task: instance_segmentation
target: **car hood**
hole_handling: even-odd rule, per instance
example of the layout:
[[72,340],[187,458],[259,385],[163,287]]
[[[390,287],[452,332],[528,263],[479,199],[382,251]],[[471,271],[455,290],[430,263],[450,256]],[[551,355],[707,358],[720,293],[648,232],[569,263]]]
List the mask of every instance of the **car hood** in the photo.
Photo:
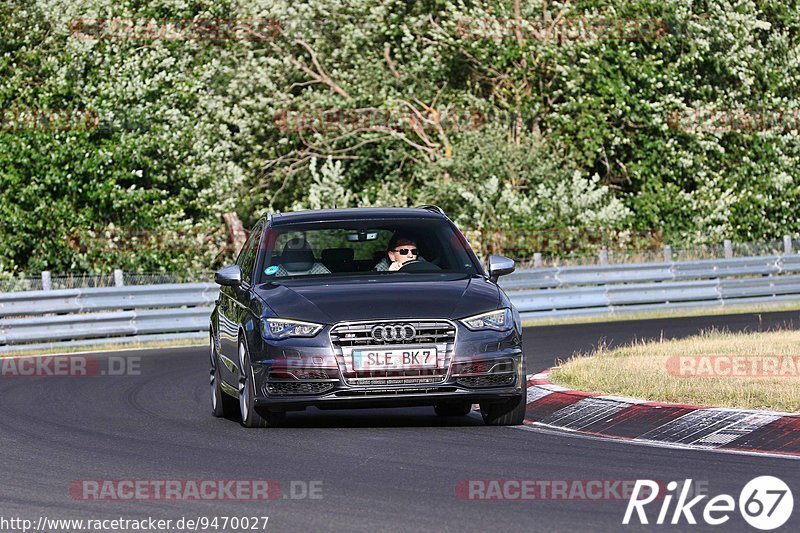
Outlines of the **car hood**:
[[425,279],[400,280],[377,278],[359,278],[350,280],[314,281],[290,280],[263,284],[256,287],[256,292],[279,317],[331,324],[342,321],[406,318],[444,318],[457,319],[495,309],[500,301],[500,292],[496,285],[482,277],[452,276],[438,276]]

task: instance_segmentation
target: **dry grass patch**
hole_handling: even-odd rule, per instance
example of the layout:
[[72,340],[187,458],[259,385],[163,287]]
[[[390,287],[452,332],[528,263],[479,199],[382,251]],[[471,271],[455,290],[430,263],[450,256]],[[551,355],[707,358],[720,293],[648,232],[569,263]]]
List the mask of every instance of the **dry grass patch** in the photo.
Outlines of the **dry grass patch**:
[[550,379],[554,383],[578,390],[658,401],[737,408],[758,409],[795,413],[800,410],[800,331],[787,330],[759,333],[730,333],[712,330],[690,338],[641,343],[614,349],[602,348],[587,356],[574,357],[551,372]]

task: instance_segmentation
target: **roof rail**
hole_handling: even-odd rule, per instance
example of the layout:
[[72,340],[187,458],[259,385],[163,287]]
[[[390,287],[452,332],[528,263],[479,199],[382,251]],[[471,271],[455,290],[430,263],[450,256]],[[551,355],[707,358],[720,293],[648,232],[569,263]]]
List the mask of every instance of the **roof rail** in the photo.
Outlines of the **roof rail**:
[[435,205],[429,204],[425,204],[423,205],[417,206],[418,209],[425,209],[431,211],[436,212],[446,217],[447,216],[443,209]]
[[274,213],[271,211],[264,211],[260,216],[259,220],[265,220],[267,226],[271,225],[273,219],[273,215],[278,213]]

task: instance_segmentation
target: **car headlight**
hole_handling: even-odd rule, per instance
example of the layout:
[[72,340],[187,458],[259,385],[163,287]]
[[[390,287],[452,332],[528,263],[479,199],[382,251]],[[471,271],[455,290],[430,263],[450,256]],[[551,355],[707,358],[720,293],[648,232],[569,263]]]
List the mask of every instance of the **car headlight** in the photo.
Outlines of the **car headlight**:
[[489,312],[462,319],[461,322],[469,329],[474,331],[479,330],[486,330],[505,331],[513,328],[513,319],[511,309],[506,308]]
[[264,338],[274,340],[284,339],[290,337],[312,337],[318,334],[322,330],[323,325],[312,323],[276,318],[261,318],[262,333]]

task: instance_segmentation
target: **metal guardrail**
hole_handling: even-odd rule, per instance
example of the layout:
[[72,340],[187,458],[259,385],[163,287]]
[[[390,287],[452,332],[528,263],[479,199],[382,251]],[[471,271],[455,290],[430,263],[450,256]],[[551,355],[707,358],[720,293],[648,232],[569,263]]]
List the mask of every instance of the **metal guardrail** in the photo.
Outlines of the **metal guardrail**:
[[89,339],[129,340],[133,337],[139,341],[171,334],[193,338],[207,331],[212,305],[218,294],[218,286],[211,283],[196,283],[40,291],[0,293],[0,353],[19,349],[30,343],[72,343]]
[[[520,270],[501,279],[501,284],[524,319],[600,315],[628,312],[800,300],[800,254],[662,263],[649,263]],[[196,283],[0,293],[0,353],[23,348],[31,343],[57,343],[73,345],[89,344],[104,339],[111,341],[156,338],[201,338],[206,334],[213,301],[217,298],[218,286],[210,283]]]
[[681,280],[739,276],[766,275],[775,275],[800,271],[800,254],[733,258],[676,262],[638,263],[596,266],[577,266],[518,270],[514,273],[501,279],[500,285],[507,290],[538,288],[551,288],[584,285],[616,283],[676,281]]
[[507,292],[524,319],[570,316],[585,316],[644,311],[800,300],[800,274],[800,254],[676,262],[648,263],[520,270],[500,280],[500,284]]
[[195,283],[193,284],[172,284],[60,290],[0,293],[0,318],[17,315],[35,315],[45,313],[79,313],[115,309],[138,308],[170,308],[188,306],[210,306],[218,296],[218,285],[211,283]]

